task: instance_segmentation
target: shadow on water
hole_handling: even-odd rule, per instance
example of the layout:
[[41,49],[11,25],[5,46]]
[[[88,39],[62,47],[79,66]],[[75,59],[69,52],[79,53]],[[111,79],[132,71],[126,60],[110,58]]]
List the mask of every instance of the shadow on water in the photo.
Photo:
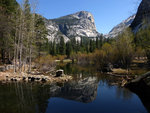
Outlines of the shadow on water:
[[[143,101],[144,96],[138,96],[142,99],[143,105],[141,102],[139,98],[133,93],[126,89],[115,86],[110,85],[115,79],[107,76],[96,73],[95,67],[79,66],[71,64],[64,65],[60,64],[58,68],[64,69],[66,74],[71,74],[76,78],[72,81],[67,83],[61,84],[48,84],[26,83],[13,83],[1,84],[0,82],[0,113],[61,113],[77,113],[75,112],[82,113],[84,112],[89,113],[121,113],[134,113],[147,112],[145,108],[146,107],[149,112],[149,108],[144,103],[146,102],[150,103],[147,101]],[[145,106],[144,108],[143,103]],[[109,110],[108,108],[109,105]]]
[[141,100],[143,104],[146,108],[149,113],[150,113],[150,88],[147,90],[145,89],[139,92],[140,91],[136,92],[138,91],[133,92],[136,93]]
[[137,84],[136,88],[134,85],[129,87],[129,89],[133,92],[138,95],[138,96],[141,100],[143,104],[146,108],[149,113],[150,113],[150,83],[149,85],[143,81],[141,82],[138,83],[140,84]]

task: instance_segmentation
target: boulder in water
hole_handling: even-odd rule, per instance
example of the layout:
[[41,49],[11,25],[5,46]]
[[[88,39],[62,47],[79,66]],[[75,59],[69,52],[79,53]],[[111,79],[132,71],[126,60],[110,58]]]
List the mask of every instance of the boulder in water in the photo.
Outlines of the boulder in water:
[[60,69],[56,71],[56,77],[59,77],[64,75],[64,70]]

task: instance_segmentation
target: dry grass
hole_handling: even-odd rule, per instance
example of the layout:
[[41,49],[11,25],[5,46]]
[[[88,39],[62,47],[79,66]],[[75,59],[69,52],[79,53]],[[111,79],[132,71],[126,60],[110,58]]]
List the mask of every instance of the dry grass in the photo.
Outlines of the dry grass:
[[119,69],[115,69],[111,70],[113,71],[113,74],[125,75],[129,73],[128,72],[126,69],[117,68]]
[[147,62],[146,58],[144,61],[144,59],[142,60],[138,60],[136,59],[131,62],[133,63],[147,63]]
[[64,63],[69,63],[73,61],[69,59],[68,59],[63,60]]

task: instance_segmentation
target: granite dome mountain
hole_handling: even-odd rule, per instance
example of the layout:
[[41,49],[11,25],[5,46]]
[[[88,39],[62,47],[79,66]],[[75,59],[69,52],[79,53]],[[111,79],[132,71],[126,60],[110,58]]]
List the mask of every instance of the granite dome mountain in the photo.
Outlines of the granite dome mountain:
[[47,39],[48,37],[49,41],[59,41],[60,37],[64,37],[65,42],[69,41],[71,37],[72,38],[75,38],[80,41],[81,37],[95,38],[96,37],[100,35],[101,34],[97,32],[93,15],[90,13],[86,11],[81,11],[79,12],[65,16],[59,18],[53,19],[46,19],[46,26],[48,30],[48,34]]

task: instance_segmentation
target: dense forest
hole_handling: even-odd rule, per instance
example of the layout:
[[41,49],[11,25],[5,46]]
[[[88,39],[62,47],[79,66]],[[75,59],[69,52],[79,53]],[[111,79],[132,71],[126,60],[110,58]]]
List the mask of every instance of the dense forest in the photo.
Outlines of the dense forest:
[[[96,38],[92,38],[82,37],[80,42],[74,38],[70,38],[72,39],[65,44],[63,37],[60,37],[60,41],[55,42],[49,42],[47,38],[47,31],[45,23],[44,18],[36,13],[36,3],[30,4],[29,0],[25,0],[23,4],[19,5],[15,0],[1,0],[0,3],[0,60],[0,64],[14,64],[14,71],[22,71],[22,67],[28,65],[28,71],[31,71],[32,62],[37,61],[42,61],[38,60],[48,56],[52,59],[72,59],[72,60],[76,59],[77,62],[81,64],[96,64],[101,71],[104,67],[109,64],[113,64],[114,66],[129,69],[132,62],[135,58],[143,58],[148,59],[147,62],[150,63],[150,46],[149,48],[150,42],[150,27],[144,27],[134,34],[130,28],[128,28],[122,33],[118,36],[114,38],[106,38],[102,35]],[[43,63],[48,61],[42,60]]]
[[1,0],[0,3],[0,14],[1,18],[0,23],[1,24],[0,29],[0,47],[1,55],[0,53],[1,64],[14,63],[15,67],[15,72],[16,70],[16,65],[19,61],[18,71],[19,69],[21,72],[21,67],[24,65],[29,64],[29,72],[31,69],[31,64],[32,60],[38,53],[40,45],[44,42],[45,42],[46,34],[46,29],[45,24],[43,20],[43,17],[35,13],[36,8],[36,4],[29,4],[29,0],[25,0],[23,4],[21,5],[20,5],[15,1],[17,0]]

